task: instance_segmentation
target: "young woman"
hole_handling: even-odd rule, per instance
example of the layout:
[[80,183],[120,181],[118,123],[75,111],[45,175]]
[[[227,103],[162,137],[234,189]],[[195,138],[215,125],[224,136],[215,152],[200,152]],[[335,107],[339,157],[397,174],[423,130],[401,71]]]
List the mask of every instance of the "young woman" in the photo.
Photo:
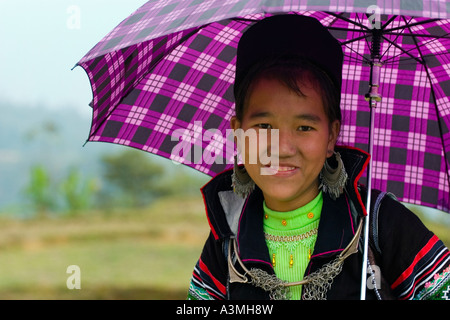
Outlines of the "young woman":
[[[244,164],[239,166],[235,163],[234,169],[218,175],[202,188],[211,233],[195,268],[189,290],[189,299],[355,299],[360,297],[362,255],[359,243],[363,218],[366,213],[364,203],[366,191],[356,183],[368,164],[368,155],[361,150],[336,146],[341,124],[340,97],[343,55],[340,45],[316,19],[295,15],[278,15],[263,20],[250,27],[243,35],[238,45],[235,84],[236,116],[231,119],[231,128],[245,132],[254,131],[257,138],[265,131],[269,137],[271,131],[276,130],[279,141],[269,141],[265,148],[277,142],[276,162],[250,161],[252,143],[243,145],[237,140]],[[385,298],[393,299],[442,298],[449,289],[449,250],[414,215],[389,194],[372,191],[373,204],[370,245],[371,273],[374,283],[369,281],[368,299]],[[257,154],[267,150],[257,149]],[[263,145],[259,139],[255,145]]]

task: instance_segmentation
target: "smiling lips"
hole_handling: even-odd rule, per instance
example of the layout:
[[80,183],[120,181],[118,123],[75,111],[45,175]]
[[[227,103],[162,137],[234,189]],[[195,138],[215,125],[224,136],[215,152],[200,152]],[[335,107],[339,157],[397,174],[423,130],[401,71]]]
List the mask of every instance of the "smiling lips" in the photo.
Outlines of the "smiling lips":
[[270,170],[270,172],[272,175],[281,176],[289,176],[295,174],[299,169],[298,167],[292,166],[283,165],[275,166],[269,165],[271,166],[265,166],[266,168]]
[[277,167],[273,167],[275,171],[276,170],[280,172],[291,171],[296,169],[296,167],[289,167],[283,166],[279,166]]

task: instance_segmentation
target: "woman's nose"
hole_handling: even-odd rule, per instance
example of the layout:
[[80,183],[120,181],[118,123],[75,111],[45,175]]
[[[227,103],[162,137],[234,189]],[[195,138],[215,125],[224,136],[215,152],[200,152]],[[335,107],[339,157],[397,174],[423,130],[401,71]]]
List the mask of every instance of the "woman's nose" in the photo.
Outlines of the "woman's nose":
[[290,130],[279,130],[278,135],[278,141],[279,157],[282,158],[289,157],[295,155],[297,151],[295,144],[294,136]]

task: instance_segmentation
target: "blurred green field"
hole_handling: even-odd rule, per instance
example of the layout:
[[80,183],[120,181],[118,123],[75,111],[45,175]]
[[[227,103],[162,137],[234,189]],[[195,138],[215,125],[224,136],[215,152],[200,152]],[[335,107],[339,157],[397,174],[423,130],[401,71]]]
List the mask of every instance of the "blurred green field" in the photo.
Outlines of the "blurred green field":
[[[0,299],[185,299],[191,275],[209,230],[201,197],[163,199],[154,203],[151,207],[141,210],[109,212],[90,212],[77,217],[31,219],[24,221],[5,219],[0,220]],[[81,289],[68,290],[65,282],[69,276],[66,272],[68,265],[79,265],[81,273]]]
[[[193,268],[199,256],[209,230],[201,195],[193,197],[159,199],[148,208],[140,210],[109,212],[87,212],[75,217],[53,218],[44,217],[26,220],[0,219],[0,299],[185,299]],[[68,290],[65,282],[69,276],[66,272],[68,265],[79,265],[81,272],[81,289]],[[450,241],[449,225],[425,221],[429,228],[437,234],[449,247]]]

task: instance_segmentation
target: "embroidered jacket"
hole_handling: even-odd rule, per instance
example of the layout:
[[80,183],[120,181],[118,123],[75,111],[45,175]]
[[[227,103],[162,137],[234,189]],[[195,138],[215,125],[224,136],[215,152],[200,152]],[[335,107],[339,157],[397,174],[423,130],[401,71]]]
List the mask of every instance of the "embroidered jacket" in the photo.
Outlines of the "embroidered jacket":
[[[248,283],[230,283],[227,255],[225,246],[230,238],[236,238],[238,255],[247,269],[258,268],[270,274],[274,274],[263,233],[263,195],[258,187],[245,199],[236,196],[231,189],[231,169],[217,176],[202,188],[206,211],[211,231],[193,273],[188,295],[189,299],[269,299],[269,293]],[[449,277],[450,253],[441,241],[410,211],[392,197],[384,197],[381,203],[371,205],[378,208],[371,216],[371,247],[382,276],[376,284],[385,297],[397,299],[432,298],[450,299],[450,282]],[[354,148],[340,147],[336,150],[341,153],[349,178],[344,193],[334,201],[324,192],[323,205],[315,247],[304,276],[311,274],[336,258],[347,246],[353,238],[360,220],[366,214],[364,193],[357,185],[359,179],[368,164],[368,155],[362,151]],[[361,282],[362,254],[360,250],[344,261],[342,271],[335,277],[331,286],[326,295],[326,299],[359,299]],[[367,289],[367,299],[377,299],[374,290]],[[372,191],[372,200],[378,199],[379,191]],[[238,263],[233,266],[241,273],[245,273]]]

